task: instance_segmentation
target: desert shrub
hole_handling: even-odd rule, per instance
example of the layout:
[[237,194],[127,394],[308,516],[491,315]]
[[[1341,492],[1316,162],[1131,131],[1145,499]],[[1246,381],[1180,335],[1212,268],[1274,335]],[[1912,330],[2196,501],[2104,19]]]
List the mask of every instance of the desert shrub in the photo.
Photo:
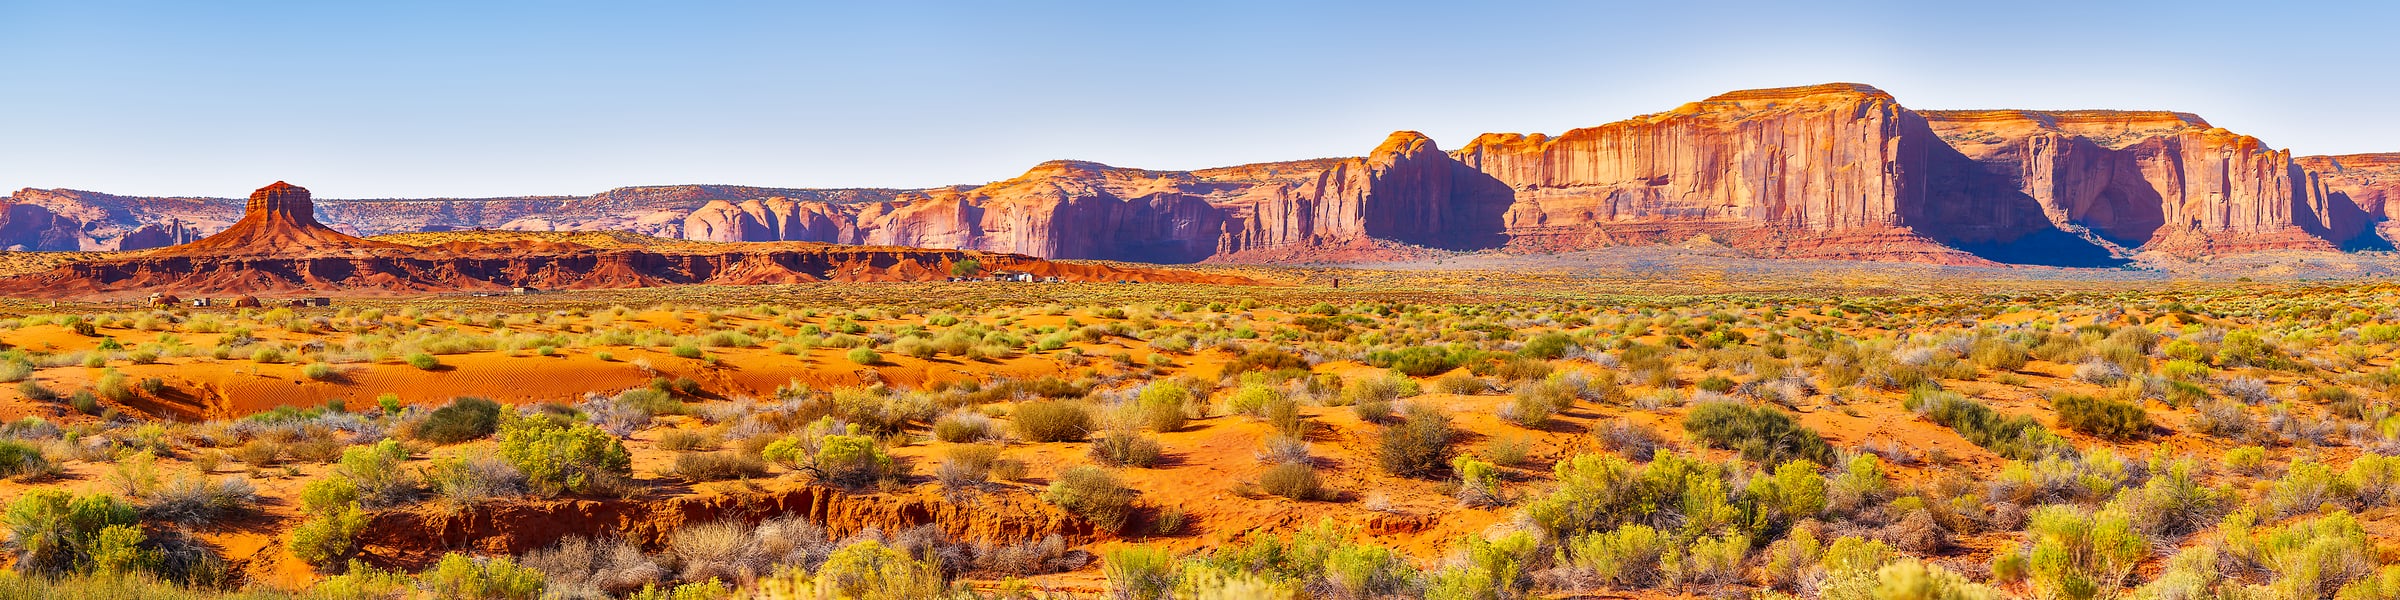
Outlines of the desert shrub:
[[2273,370],[2296,370],[2299,365],[2274,344],[2267,342],[2261,334],[2253,330],[2241,329],[2227,332],[2221,342],[2214,360],[2215,364],[2222,367],[2255,367]]
[[[901,466],[871,437],[860,435],[827,435],[822,438],[810,464],[811,472],[826,482],[845,487],[859,487],[878,482],[896,479],[901,472]],[[767,450],[768,458],[774,458],[776,447],[770,446]]]
[[1498,506],[1507,503],[1501,493],[1499,472],[1493,465],[1468,456],[1457,456],[1452,461],[1451,466],[1458,479],[1458,488],[1455,495],[1463,505],[1474,507]]
[[[2008,595],[1989,586],[1978,584],[1963,576],[1936,565],[1931,565],[1915,559],[1902,559],[1884,566],[1872,575],[1872,588],[1865,597],[1880,599],[1939,600],[1995,600]],[[1865,600],[1858,597],[1829,593],[1825,597],[1843,600]]]
[[29,379],[19,382],[18,389],[20,394],[30,400],[38,402],[55,402],[61,397],[59,393],[35,381]]
[[891,435],[902,431],[910,422],[934,419],[936,409],[927,395],[919,393],[895,393],[869,388],[839,388],[831,394],[832,414],[846,422],[865,429],[867,433],[877,435]]
[[2170,461],[2164,471],[2155,474],[2140,487],[2124,489],[2114,501],[2128,513],[2138,531],[2154,539],[2176,540],[2210,526],[2231,509],[2237,497],[2228,490],[2219,490],[2202,486],[2196,479],[2197,463],[2189,459]]
[[2073,455],[2073,445],[2046,429],[2031,416],[2005,416],[1981,403],[1952,392],[1921,388],[1911,392],[1904,402],[1904,406],[1929,420],[1952,429],[1969,441],[2010,459],[2031,460],[2050,455]]
[[1437,378],[1434,383],[1436,390],[1442,393],[1462,395],[1468,395],[1479,394],[1490,390],[1490,385],[1481,379],[1470,374],[1464,373],[1453,373]]
[[157,559],[137,546],[145,539],[135,508],[107,494],[78,495],[54,488],[34,488],[10,502],[0,521],[10,532],[5,543],[16,552],[16,571],[49,575],[96,572],[115,573],[144,567]]
[[1414,377],[1423,377],[1436,375],[1458,367],[1457,362],[1448,350],[1437,347],[1413,347],[1398,350],[1371,352],[1364,361],[1373,366],[1390,369],[1398,373]]
[[1244,384],[1232,394],[1226,397],[1226,410],[1231,413],[1263,418],[1268,405],[1283,398],[1285,394],[1271,386],[1257,383]]
[[499,455],[525,475],[527,485],[538,494],[582,493],[613,490],[631,471],[630,455],[619,439],[589,424],[581,423],[566,424],[556,419],[536,415],[506,420],[500,431]]
[[1311,366],[1305,359],[1279,348],[1262,346],[1250,349],[1222,368],[1222,375],[1229,378],[1236,377],[1244,373],[1255,371],[1305,370]]
[[1415,383],[1403,377],[1389,375],[1377,377],[1367,377],[1351,380],[1345,383],[1336,399],[1337,403],[1354,405],[1372,403],[1389,403],[1410,394],[1407,390],[1412,389]]
[[999,461],[1000,447],[977,444],[965,444],[951,447],[946,452],[945,457],[936,470],[936,478],[946,488],[957,489],[978,486],[988,481],[994,464]]
[[76,390],[70,397],[69,404],[78,411],[88,415],[97,415],[101,413],[102,409],[98,398],[92,389]]
[[1187,420],[1187,405],[1191,400],[1191,392],[1181,385],[1165,382],[1157,382],[1144,387],[1136,399],[1142,422],[1154,431],[1165,433],[1182,430]]
[[1280,462],[1270,467],[1259,476],[1259,487],[1270,494],[1287,498],[1306,501],[1320,499],[1326,493],[1313,466],[1305,462]]
[[1114,474],[1103,468],[1087,466],[1076,466],[1061,472],[1043,495],[1044,500],[1085,518],[1104,531],[1121,531],[1128,522],[1136,492],[1125,486]]
[[2052,505],[2039,508],[2033,512],[2028,528],[2031,545],[2027,574],[2035,589],[2055,597],[2089,598],[2104,590],[2115,589],[2150,552],[2150,544],[2134,527],[2130,516],[2120,510],[2112,509],[2090,512],[2072,506]]
[[765,476],[768,471],[766,462],[758,456],[742,452],[723,451],[719,452],[693,452],[677,454],[672,468],[676,475],[695,481],[718,481],[736,479],[749,479]]
[[1713,446],[1735,450],[1750,460],[1771,464],[1797,459],[1827,464],[1832,462],[1833,450],[1817,433],[1801,425],[1788,414],[1769,407],[1753,407],[1733,402],[1708,402],[1694,408],[1684,421],[1685,430],[1699,440]]
[[1108,551],[1104,555],[1102,572],[1107,580],[1111,597],[1124,600],[1169,600],[1173,597],[1179,575],[1175,559],[1167,551],[1147,545],[1132,545]]
[[559,597],[576,598],[612,597],[623,594],[635,594],[656,584],[665,574],[664,569],[644,554],[640,546],[624,539],[598,539],[573,535],[551,546],[518,556],[518,564],[542,573],[545,583],[545,592]]
[[440,368],[442,364],[437,357],[428,353],[418,352],[406,355],[405,362],[412,367],[422,370],[434,370]]
[[1788,523],[1814,518],[1825,511],[1830,501],[1830,483],[1818,470],[1818,465],[1802,460],[1792,460],[1780,464],[1767,476],[1753,479],[1747,492],[1762,516],[1772,521]]
[[1633,460],[1647,461],[1660,449],[1669,447],[1669,442],[1652,429],[1623,419],[1614,419],[1594,427],[1593,434],[1600,448],[1617,453]]
[[423,484],[417,474],[403,469],[402,464],[408,459],[408,453],[397,441],[386,439],[370,445],[354,446],[343,451],[334,474],[346,478],[359,490],[360,501],[368,508],[380,508],[400,505],[415,499]]
[[998,438],[992,419],[972,410],[959,410],[944,415],[936,420],[931,427],[935,438],[945,442],[958,443],[966,443]]
[[2228,449],[2221,458],[2228,468],[2237,473],[2248,474],[2256,474],[2262,471],[2265,465],[2266,453],[2265,448],[2258,446],[2246,446]]
[[526,492],[525,475],[505,459],[487,454],[460,458],[435,458],[424,472],[424,479],[433,492],[454,506],[470,506],[491,498],[521,495]]
[[862,346],[851,350],[846,354],[846,358],[855,364],[871,366],[882,362],[882,356],[872,349]]
[[1525,503],[1524,516],[1554,539],[1570,539],[1583,533],[1611,530],[1631,522],[1655,526],[1680,526],[1684,532],[1695,534],[1733,526],[1741,520],[1743,509],[1733,504],[1737,494],[1725,477],[1729,467],[1662,452],[1647,465],[1638,468],[1621,457],[1607,454],[1580,454],[1554,464],[1551,470],[1557,485],[1549,492]]
[[501,600],[532,600],[541,596],[545,586],[542,574],[530,568],[521,566],[508,557],[471,558],[461,554],[445,554],[435,566],[419,576],[420,586],[433,596],[443,598]]
[[458,397],[449,403],[433,411],[417,424],[411,434],[415,438],[441,444],[459,443],[481,438],[492,434],[497,430],[501,408],[498,404],[486,399],[470,397]]
[[1701,537],[1692,541],[1682,553],[1667,553],[1663,569],[1671,581],[1717,585],[1733,583],[1739,579],[1741,564],[1748,555],[1751,542],[1748,536],[1736,533],[1719,536]]
[[1384,427],[1380,433],[1378,462],[1385,472],[1398,476],[1426,479],[1438,477],[1448,461],[1451,443],[1456,433],[1451,426],[1451,418],[1434,405],[1419,402],[1409,404],[1402,422]]
[[1571,337],[1563,333],[1552,332],[1538,335],[1529,340],[1516,351],[1519,356],[1540,360],[1550,360],[1563,358],[1571,351],[1578,347]]
[[1828,507],[1846,513],[1851,513],[1868,504],[1888,498],[1892,492],[1890,481],[1882,468],[1882,460],[1876,455],[1863,453],[1850,458],[1840,473],[1827,481]]
[[901,551],[874,540],[862,540],[832,551],[812,576],[802,569],[790,569],[759,581],[758,596],[766,598],[837,598],[867,600],[894,600],[950,597],[953,593],[938,566],[912,557]]
[[1612,531],[1587,533],[1566,542],[1563,549],[1568,565],[1603,584],[1626,589],[1640,589],[1649,587],[1661,577],[1661,559],[1669,550],[1670,539],[1649,526],[1634,524],[1624,526]]
[[0,477],[18,480],[40,479],[54,476],[62,472],[63,468],[55,462],[48,459],[40,447],[30,443],[13,439],[0,439]]
[[1010,416],[1019,437],[1032,442],[1074,441],[1084,439],[1091,430],[1093,416],[1088,405],[1080,401],[1064,400],[1025,401],[1016,405]]
[[633,409],[652,416],[662,415],[685,414],[689,409],[684,402],[676,398],[668,391],[651,387],[629,389],[618,393],[612,399],[613,403]]
[[1092,441],[1089,453],[1094,461],[1105,465],[1147,468],[1155,466],[1162,457],[1163,448],[1156,438],[1133,429],[1124,427],[1116,427],[1104,432]]
[[1287,535],[1255,535],[1243,541],[1222,544],[1184,564],[1187,580],[1191,575],[1210,572],[1255,574],[1273,582],[1294,582],[1299,589],[1332,591],[1319,597],[1377,598],[1405,594],[1411,590],[1415,574],[1401,555],[1377,545],[1352,541],[1359,534],[1355,527],[1344,528],[1327,518]]
[[319,381],[328,381],[336,378],[337,374],[331,365],[320,362],[315,362],[304,366],[301,373],[308,379]]
[[2273,579],[2266,587],[2267,597],[2292,598],[2330,598],[2345,590],[2355,594],[2383,586],[2381,582],[2367,584],[2373,588],[2342,590],[2346,585],[2374,574],[2376,546],[2351,513],[2341,511],[2272,528],[2259,527],[2257,515],[2244,511],[2228,516],[2220,526],[2226,572],[2270,573]]
[[354,500],[350,501],[308,506],[308,516],[292,529],[286,545],[293,555],[319,570],[335,570],[345,566],[358,549],[355,537],[367,526],[368,517]]
[[2026,350],[2021,346],[1999,338],[1979,338],[1971,347],[1969,353],[1970,360],[1978,366],[1987,369],[2007,372],[2020,370],[2026,365],[2030,358]]
[[670,429],[659,433],[655,444],[659,449],[682,452],[715,449],[721,441],[715,436],[707,432],[682,429]]
[[2145,435],[2150,425],[2146,411],[2137,403],[2070,394],[2064,394],[2052,399],[2052,407],[2058,413],[2061,424],[2069,429],[2112,440],[2126,440],[2137,439]]
[[1431,574],[1425,592],[1426,598],[1447,599],[1516,598],[1530,588],[1532,564],[1539,556],[1540,543],[1527,532],[1518,531],[1494,540],[1481,537],[1470,537],[1464,540],[1458,552],[1463,558],[1463,564]]
[[257,502],[256,488],[248,479],[237,476],[214,480],[201,476],[186,475],[173,478],[143,496],[141,510],[143,517],[190,526],[213,523],[226,517],[253,509]]

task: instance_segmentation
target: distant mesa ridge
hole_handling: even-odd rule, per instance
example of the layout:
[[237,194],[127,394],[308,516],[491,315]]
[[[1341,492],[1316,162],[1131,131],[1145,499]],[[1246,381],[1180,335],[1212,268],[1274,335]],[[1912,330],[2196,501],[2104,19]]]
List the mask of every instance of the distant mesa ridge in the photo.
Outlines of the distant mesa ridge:
[[1039,281],[1253,283],[1242,277],[1110,265],[1061,263],[1024,255],[941,249],[835,245],[793,242],[709,244],[618,234],[605,247],[521,233],[484,238],[436,235],[417,244],[359,238],[320,224],[308,190],[280,181],[255,192],[244,206],[242,216],[221,232],[188,243],[61,264],[48,270],[0,278],[0,296],[93,299],[136,297],[149,292],[191,296],[338,294],[352,295],[493,292],[515,288],[556,289],[628,288],[683,284],[753,285],[831,281],[854,282],[936,281],[954,276],[954,266],[971,261],[987,271],[1020,274]]
[[[1429,249],[1547,251],[1680,243],[1703,235],[1756,257],[1882,260],[1965,265],[2109,266],[2149,253],[2196,257],[2268,250],[2356,250],[2391,248],[2400,155],[2298,156],[2178,111],[1913,110],[1872,85],[1829,84],[1729,92],[1656,113],[1558,133],[1487,133],[1447,151],[1416,132],[1395,132],[1362,156],[1251,164],[1191,171],[1145,170],[1066,160],[1044,162],[1013,178],[986,184],[916,189],[804,189],[703,185],[622,188],[588,196],[313,201],[314,210],[341,232],[315,225],[274,243],[319,248],[357,248],[357,235],[484,229],[539,231],[606,230],[706,241],[790,241],[991,251],[1042,257],[1157,262],[1310,263],[1392,259]],[[80,191],[26,189],[12,196],[0,243],[24,249],[132,249],[170,245],[198,232],[240,230],[244,203],[223,199],[126,197]],[[306,214],[307,192],[271,188],[249,202],[277,204],[268,214]]]

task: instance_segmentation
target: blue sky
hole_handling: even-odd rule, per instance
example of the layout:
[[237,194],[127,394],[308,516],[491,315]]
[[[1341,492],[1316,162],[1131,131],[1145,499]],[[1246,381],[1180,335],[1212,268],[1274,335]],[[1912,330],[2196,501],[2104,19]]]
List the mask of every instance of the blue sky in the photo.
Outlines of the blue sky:
[[796,187],[917,187],[998,180],[1055,157],[1174,169],[1365,153],[1393,129],[1421,130],[1451,148],[1485,131],[1556,132],[1662,110],[1726,90],[1849,80],[1878,85],[1912,108],[2150,108],[2188,111],[2304,155],[2400,150],[2399,9],[2379,4],[2006,2],[739,2],[0,2],[0,189],[65,187],[131,194],[238,196],[278,178],[310,187],[325,198],[583,194],[623,185],[717,183]]

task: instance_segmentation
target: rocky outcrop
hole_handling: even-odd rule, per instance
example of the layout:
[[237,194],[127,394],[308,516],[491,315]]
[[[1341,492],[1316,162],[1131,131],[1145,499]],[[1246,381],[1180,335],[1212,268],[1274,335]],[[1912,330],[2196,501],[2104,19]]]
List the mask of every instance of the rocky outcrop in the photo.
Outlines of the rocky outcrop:
[[328,228],[318,221],[310,192],[304,188],[279,181],[253,192],[245,205],[243,217],[225,230],[192,243],[151,251],[152,256],[200,257],[211,260],[239,256],[339,255],[360,256],[379,251],[392,252],[407,248],[398,244],[366,240]]
[[0,247],[17,250],[51,251],[80,249],[78,223],[71,219],[58,215],[39,205],[18,203],[10,203],[0,210]]
[[[715,199],[738,201],[778,197],[835,204],[886,201],[900,192],[880,189],[835,189],[819,190],[713,185],[624,187],[588,196],[542,196],[487,198],[376,199],[316,199],[318,214],[343,232],[358,236],[485,229],[512,231],[621,231],[680,238],[685,217]],[[141,239],[128,246],[124,239],[151,225],[166,227],[177,221],[200,236],[222,230],[243,216],[244,199],[123,196],[75,190],[26,188],[12,194],[11,203],[40,205],[81,224],[80,248],[90,250],[151,248]]]
[[2362,249],[2392,249],[2393,243],[2400,240],[2400,231],[2394,223],[2400,223],[2400,152],[2333,156],[2311,156],[2294,159],[2317,176],[2327,193],[2329,207],[2334,211],[2353,211],[2367,222],[2365,234],[2354,239],[2347,247]]
[[1923,114],[1950,145],[2037,203],[2054,223],[2089,231],[2098,240],[2137,251],[2159,251],[2188,256],[2279,249],[2326,250],[2352,245],[2370,229],[2361,211],[2336,205],[2313,171],[2293,159],[2289,151],[2271,149],[2258,139],[2213,127],[2193,114],[2143,111],[1928,111]]
[[136,228],[120,237],[117,242],[117,249],[127,251],[157,248],[189,243],[204,237],[201,232],[179,220],[170,219],[164,223],[146,224]]
[[748,285],[817,282],[937,281],[949,277],[952,265],[972,259],[987,271],[1013,271],[1071,282],[1181,282],[1247,284],[1241,277],[1101,265],[1060,263],[1017,254],[879,246],[844,246],[791,242],[767,243],[633,245],[603,248],[568,242],[451,242],[420,246],[352,237],[317,223],[308,190],[280,182],[253,193],[243,218],[226,230],[193,243],[145,251],[128,256],[71,262],[44,271],[0,280],[0,296],[100,299],[166,292],[189,295],[378,294],[496,291],[525,286],[546,289],[626,288],[684,284]]
[[1520,248],[1573,249],[1630,244],[1676,243],[1702,235],[1755,255],[1799,258],[1892,259],[1957,264],[1985,263],[1969,254],[1944,247],[1918,227],[1965,231],[1994,223],[1989,219],[1938,220],[1950,215],[1929,207],[1929,149],[1936,144],[1922,119],[1880,90],[1853,83],[1728,93],[1662,113],[1557,135],[1485,134],[1455,153],[1461,162],[1514,190],[1514,201],[1503,222],[1511,244]]
[[[2150,251],[2190,256],[2282,249],[2323,250],[2389,247],[2381,226],[2400,210],[2389,201],[2394,160],[2368,155],[2301,159],[2188,114],[2156,111],[1915,111],[1870,85],[1830,84],[1726,93],[1663,112],[1558,134],[1484,134],[1451,153],[1417,132],[1396,132],[1364,156],[1267,163],[1194,171],[1143,170],[1079,161],[1046,162],[1012,178],[983,185],[904,190],[668,186],[618,189],[590,196],[317,202],[316,210],[347,232],[360,234],[471,229],[623,231],[707,241],[787,241],[954,249],[1050,257],[1162,262],[1328,262],[1401,259],[1442,249],[1544,251],[1708,240],[1759,257],[1889,260],[1949,264],[2110,265]],[[24,190],[15,196],[81,223],[83,248],[138,247],[121,241],[145,225],[178,218],[201,232],[232,226],[234,201],[127,197],[60,190]]]

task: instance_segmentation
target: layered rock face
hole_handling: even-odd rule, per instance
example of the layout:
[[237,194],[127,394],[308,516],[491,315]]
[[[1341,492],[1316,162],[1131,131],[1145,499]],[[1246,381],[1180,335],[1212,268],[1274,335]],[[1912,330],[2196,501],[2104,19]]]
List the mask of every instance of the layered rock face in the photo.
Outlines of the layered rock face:
[[163,247],[189,243],[204,237],[198,230],[180,221],[171,219],[162,224],[146,224],[136,228],[120,237],[117,242],[117,249],[129,251]]
[[[1433,249],[1543,251],[1686,242],[1700,236],[1759,257],[1891,260],[1951,264],[2019,263],[2064,266],[2117,265],[2144,252],[2194,256],[2263,250],[2388,248],[2383,226],[2400,212],[2389,200],[2400,163],[2390,155],[2300,158],[2184,113],[2149,111],[1915,111],[1869,85],[1830,84],[1726,93],[1664,112],[1557,134],[1484,134],[1451,153],[1414,131],[1393,134],[1364,156],[1257,164],[1186,172],[1133,169],[1079,161],[1053,161],[993,184],[911,190],[758,188],[707,185],[624,188],[590,196],[317,202],[317,210],[353,234],[469,229],[616,230],[708,241],[791,241],[922,247],[1145,262],[1333,262],[1406,258]],[[82,224],[82,248],[139,247],[175,233],[140,229],[174,220],[198,232],[233,226],[237,202],[186,198],[128,198],[62,190],[24,190],[14,197]]]
[[0,210],[0,246],[10,249],[39,251],[80,250],[79,225],[76,221],[56,214],[41,206],[21,203],[7,203]]
[[2333,156],[2311,156],[2294,159],[2317,176],[2327,193],[2329,209],[2338,212],[2353,211],[2366,222],[2365,231],[2346,246],[2363,249],[2391,249],[2394,240],[2400,240],[2400,232],[2394,223],[2400,223],[2400,152]]
[[0,280],[0,296],[101,299],[157,292],[196,295],[323,293],[411,293],[502,290],[523,285],[548,289],[622,288],[682,284],[750,285],[826,281],[933,281],[947,278],[953,264],[972,259],[990,271],[1016,271],[1068,281],[1250,283],[1239,277],[1086,264],[1062,264],[1024,255],[913,248],[786,243],[691,244],[602,248],[562,242],[455,242],[421,246],[357,238],[318,223],[308,190],[279,181],[251,195],[242,218],[226,230],[191,243],[140,252],[128,257],[69,262],[47,271]]
[[1964,264],[1984,261],[1939,244],[1919,228],[1954,230],[1963,235],[2010,236],[2020,231],[1977,231],[1995,223],[2014,224],[2018,219],[1960,219],[1928,205],[1931,136],[1923,120],[1880,90],[1854,83],[1728,93],[1662,113],[1557,135],[1485,134],[1454,154],[1460,162],[1514,190],[1514,201],[1503,222],[1507,238],[1517,247],[1555,249],[1680,242],[1700,234],[1754,254],[1783,257],[1891,259]]
[[2275,249],[2329,250],[2351,245],[2370,229],[2367,216],[2330,198],[2315,174],[2285,151],[2272,149],[2257,139],[2213,127],[2197,116],[2179,113],[2128,111],[2004,111],[1925,111],[1935,130],[1954,148],[2037,203],[2054,223],[2087,231],[2097,240],[2134,251],[2161,251],[2186,256]]
[[1051,257],[1170,262],[1188,262],[1384,240],[1436,247],[1478,248],[1499,242],[1498,218],[1509,201],[1506,188],[1459,165],[1422,134],[1400,131],[1364,158],[1265,164],[1192,172],[1128,169],[1081,161],[1051,161],[1014,178],[982,186],[931,189],[903,194],[886,203],[839,203],[782,199],[713,202],[689,215],[681,226],[687,238],[714,240],[779,240],[970,249]]
[[[319,214],[337,230],[363,236],[419,232],[487,229],[517,231],[624,231],[663,237],[681,237],[684,218],[713,200],[784,197],[838,204],[891,200],[900,190],[862,189],[817,190],[714,185],[624,187],[588,196],[400,199],[315,199]],[[243,216],[245,199],[123,196],[75,190],[25,188],[10,195],[9,203],[38,205],[81,225],[76,247],[87,250],[140,249],[172,244],[150,244],[150,233],[128,244],[126,239],[147,227],[172,228],[175,223],[201,237],[224,229]]]

